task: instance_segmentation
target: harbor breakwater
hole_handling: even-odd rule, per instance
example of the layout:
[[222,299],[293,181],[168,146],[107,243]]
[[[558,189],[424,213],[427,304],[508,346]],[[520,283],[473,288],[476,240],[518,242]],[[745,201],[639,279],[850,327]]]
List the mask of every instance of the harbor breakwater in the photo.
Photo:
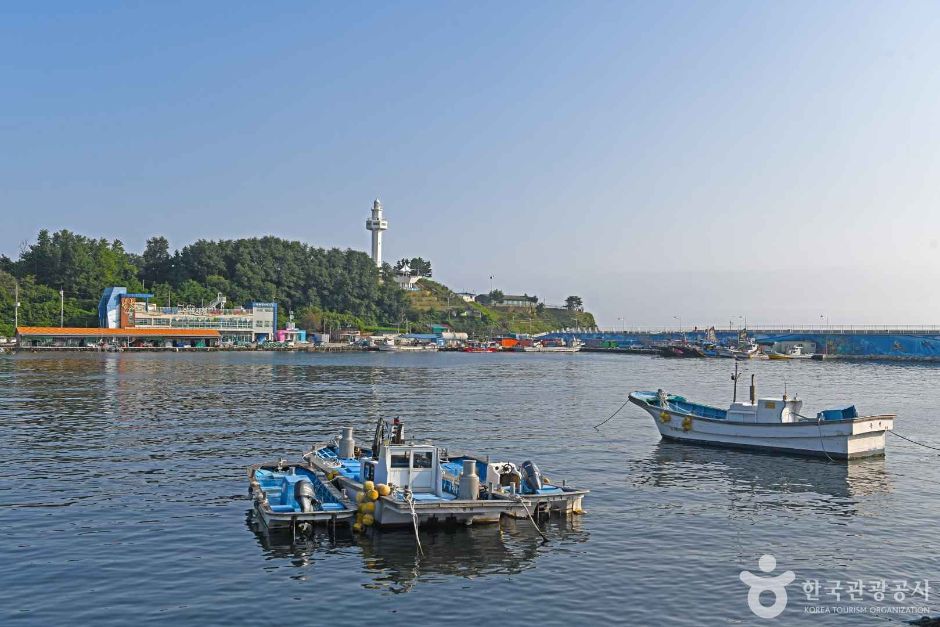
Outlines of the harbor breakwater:
[[[775,327],[748,329],[747,334],[761,345],[770,346],[776,343],[801,342],[813,342],[816,347],[816,352],[830,358],[855,359],[880,359],[922,361],[940,361],[940,327],[825,327],[789,328]],[[568,339],[576,338],[590,345],[602,345],[614,348],[625,348],[647,346],[684,339],[690,341],[704,341],[707,333],[706,329],[678,330],[630,330],[566,330],[549,333],[545,337]],[[719,343],[731,343],[737,340],[742,330],[716,330],[715,334]]]

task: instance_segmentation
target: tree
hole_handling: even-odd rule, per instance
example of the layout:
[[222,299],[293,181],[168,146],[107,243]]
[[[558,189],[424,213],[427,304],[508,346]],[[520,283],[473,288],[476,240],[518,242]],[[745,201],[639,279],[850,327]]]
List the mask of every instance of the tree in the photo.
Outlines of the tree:
[[433,275],[430,261],[427,261],[420,257],[410,258],[412,259],[403,258],[395,263],[394,270],[400,274],[406,267],[408,270],[408,275],[413,276],[429,278]]
[[412,276],[416,276],[428,278],[431,278],[432,274],[432,270],[430,261],[427,261],[420,257],[415,257],[409,261],[412,273],[411,271]]
[[140,273],[143,281],[150,285],[169,281],[172,267],[172,259],[169,252],[169,242],[164,236],[156,236],[147,240],[145,250],[142,256],[142,265]]
[[583,302],[580,296],[569,296],[566,298],[565,305],[566,309],[570,311],[583,311]]

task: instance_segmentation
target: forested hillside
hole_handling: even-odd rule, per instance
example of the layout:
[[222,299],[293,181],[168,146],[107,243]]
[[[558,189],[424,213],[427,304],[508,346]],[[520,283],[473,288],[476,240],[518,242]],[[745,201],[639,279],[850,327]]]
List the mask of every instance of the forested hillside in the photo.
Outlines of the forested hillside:
[[373,325],[398,323],[406,317],[407,299],[392,281],[379,281],[381,272],[362,251],[316,248],[303,243],[271,237],[214,241],[201,240],[172,252],[165,237],[152,237],[141,255],[126,251],[119,240],[94,239],[63,230],[51,234],[43,229],[35,242],[24,247],[16,261],[0,256],[0,334],[12,335],[14,282],[20,282],[20,325],[57,325],[59,321],[59,289],[65,292],[65,325],[70,326],[97,326],[96,306],[103,288],[111,285],[126,286],[130,292],[151,292],[159,304],[198,304],[211,302],[219,291],[228,297],[230,305],[256,301],[277,301],[282,312],[293,311],[308,317],[335,311]]

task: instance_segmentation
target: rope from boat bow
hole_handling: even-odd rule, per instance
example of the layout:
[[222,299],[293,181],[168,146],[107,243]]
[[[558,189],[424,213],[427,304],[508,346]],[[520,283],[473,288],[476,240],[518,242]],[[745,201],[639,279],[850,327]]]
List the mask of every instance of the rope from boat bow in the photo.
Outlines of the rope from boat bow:
[[893,430],[889,430],[888,432],[900,438],[916,445],[924,447],[930,449],[940,451],[940,448],[921,443],[904,436],[898,433]]
[[617,410],[606,419],[600,423],[594,426],[594,429],[596,430],[601,426],[605,424],[614,417],[630,402],[628,398]]

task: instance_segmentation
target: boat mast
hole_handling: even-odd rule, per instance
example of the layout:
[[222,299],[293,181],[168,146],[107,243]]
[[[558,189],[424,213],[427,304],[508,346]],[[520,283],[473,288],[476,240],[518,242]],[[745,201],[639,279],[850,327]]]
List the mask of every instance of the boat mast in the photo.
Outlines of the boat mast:
[[732,374],[732,379],[734,383],[733,402],[736,402],[737,391],[738,369],[739,367],[738,362],[735,358],[735,371],[733,375]]

